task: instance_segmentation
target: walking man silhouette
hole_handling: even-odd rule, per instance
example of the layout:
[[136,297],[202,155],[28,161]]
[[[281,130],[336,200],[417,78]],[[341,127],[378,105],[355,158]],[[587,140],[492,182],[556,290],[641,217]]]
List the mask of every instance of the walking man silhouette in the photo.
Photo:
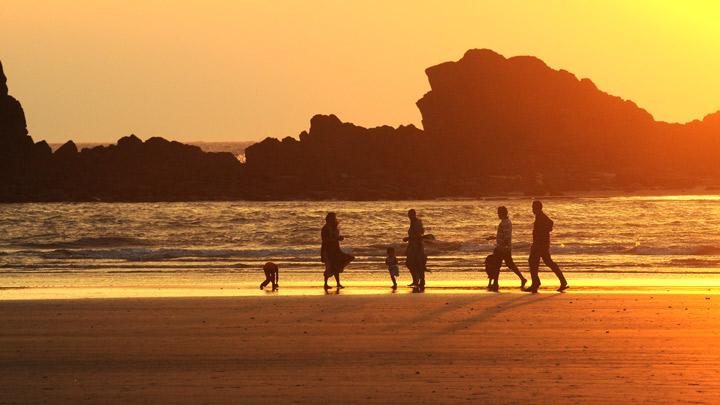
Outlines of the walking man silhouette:
[[[520,288],[523,290],[527,281],[526,279],[519,270],[512,257],[512,223],[509,217],[508,209],[504,206],[497,207],[497,212],[500,222],[498,226],[496,235],[488,237],[487,240],[496,240],[496,246],[493,253],[501,263],[505,262],[506,266],[518,276],[521,282]],[[491,286],[494,291],[498,291],[498,279],[496,278],[493,285]]]
[[406,265],[410,271],[413,279],[410,287],[425,288],[425,277],[427,258],[425,254],[423,243],[425,232],[422,221],[417,216],[415,209],[408,210],[408,217],[410,220],[410,226],[408,230],[408,236],[402,240],[408,243],[406,254]]
[[553,222],[543,211],[543,205],[541,201],[535,200],[532,205],[533,212],[535,216],[535,221],[533,227],[533,241],[531,246],[529,260],[528,258],[532,282],[531,286],[524,291],[528,292],[537,293],[540,284],[539,273],[539,266],[540,260],[553,271],[558,278],[561,284],[558,291],[563,291],[569,287],[567,282],[562,272],[559,267],[552,259],[549,251],[550,247],[550,233],[553,229]]

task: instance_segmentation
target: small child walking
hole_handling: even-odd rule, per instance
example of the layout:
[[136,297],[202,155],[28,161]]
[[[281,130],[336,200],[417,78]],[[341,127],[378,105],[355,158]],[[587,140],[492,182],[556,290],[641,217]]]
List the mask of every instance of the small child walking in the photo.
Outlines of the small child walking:
[[260,285],[261,290],[265,288],[269,283],[272,283],[272,289],[273,291],[278,288],[279,276],[279,269],[278,265],[272,262],[267,262],[263,267],[266,279]]
[[393,284],[391,289],[396,289],[397,287],[396,277],[400,276],[399,275],[399,271],[398,260],[396,256],[395,249],[392,247],[387,247],[387,255],[385,263],[388,267],[388,271],[390,275]]

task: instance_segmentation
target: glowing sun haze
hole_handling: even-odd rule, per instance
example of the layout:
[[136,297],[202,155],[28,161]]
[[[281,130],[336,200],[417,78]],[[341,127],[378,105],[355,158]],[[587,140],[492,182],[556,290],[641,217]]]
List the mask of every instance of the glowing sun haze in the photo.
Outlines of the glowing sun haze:
[[602,90],[633,100],[660,120],[685,122],[720,109],[720,2],[710,1],[308,1],[130,1],[126,0],[56,1],[3,0],[0,12],[0,54],[12,94],[23,103],[32,135],[38,140],[113,141],[132,132],[142,137],[159,136],[186,141],[248,140],[298,135],[315,113],[335,113],[345,120],[368,126],[413,123],[419,126],[420,115],[414,103],[429,89],[423,69],[440,62],[459,59],[469,48],[490,48],[506,56],[535,55],[550,65],[592,79]]

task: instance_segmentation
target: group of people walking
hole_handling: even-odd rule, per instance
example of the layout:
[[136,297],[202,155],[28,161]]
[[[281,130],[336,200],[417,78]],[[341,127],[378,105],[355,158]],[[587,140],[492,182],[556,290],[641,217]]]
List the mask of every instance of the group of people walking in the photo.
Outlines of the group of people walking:
[[[552,270],[561,283],[558,291],[565,291],[569,286],[560,268],[553,260],[550,254],[550,234],[553,229],[554,223],[543,211],[542,201],[536,200],[532,203],[532,208],[535,219],[533,226],[532,241],[528,261],[531,278],[531,285],[525,289],[527,280],[519,270],[512,257],[512,225],[507,208],[503,206],[498,207],[498,216],[500,220],[497,230],[497,234],[488,238],[490,240],[495,240],[496,244],[493,254],[485,260],[494,260],[498,272],[494,274],[488,273],[490,281],[488,288],[493,291],[499,291],[498,275],[500,267],[503,263],[518,276],[521,282],[521,287],[524,291],[536,293],[541,284],[539,277],[539,265],[541,261]],[[489,267],[486,261],[486,269]]]
[[[342,251],[339,244],[344,238],[339,231],[336,213],[331,212],[326,215],[325,224],[321,231],[321,261],[325,264],[324,279],[324,288],[329,290],[328,280],[333,276],[338,289],[344,288],[340,281],[340,274],[344,269],[355,257]],[[424,288],[427,257],[424,250],[425,231],[422,222],[413,208],[408,211],[409,224],[408,235],[402,240],[408,243],[405,264],[412,276],[412,282],[408,287]],[[393,284],[393,288],[397,288],[396,278],[399,274],[399,262],[395,254],[394,248],[388,247],[386,262]]]
[[[497,213],[500,220],[496,235],[488,237],[488,240],[495,240],[496,245],[492,255],[487,258],[496,261],[498,273],[503,263],[520,278],[522,291],[536,293],[541,284],[539,276],[539,265],[541,261],[553,271],[560,281],[559,291],[565,291],[569,286],[562,272],[550,255],[550,234],[553,229],[553,222],[543,211],[542,201],[534,200],[531,206],[535,217],[532,235],[532,243],[528,260],[531,280],[531,284],[526,288],[527,279],[521,273],[512,257],[512,225],[507,208],[503,206],[498,207]],[[321,260],[324,264],[324,288],[329,289],[328,281],[333,277],[338,289],[344,288],[340,280],[340,275],[348,264],[355,260],[354,256],[342,251],[340,243],[345,238],[340,234],[337,216],[334,212],[329,212],[326,216],[321,232]],[[432,238],[425,231],[423,224],[414,209],[410,209],[407,213],[409,221],[408,236],[402,240],[407,243],[405,266],[409,269],[413,281],[407,286],[419,289],[425,288],[425,274],[427,270],[427,256],[424,249],[424,241]],[[399,261],[396,256],[394,248],[388,247],[386,263],[393,284],[392,289],[398,288],[396,278],[399,274]],[[260,286],[262,290],[267,284],[272,283],[273,289],[277,288],[278,270],[274,263],[265,264],[266,281]],[[488,290],[499,291],[498,276],[489,274]]]

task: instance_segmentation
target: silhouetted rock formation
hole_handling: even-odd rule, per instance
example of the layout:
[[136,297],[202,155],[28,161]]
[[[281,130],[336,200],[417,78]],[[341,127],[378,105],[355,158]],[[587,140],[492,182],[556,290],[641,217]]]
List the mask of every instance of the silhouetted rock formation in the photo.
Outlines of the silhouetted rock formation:
[[161,138],[151,138],[143,142],[134,135],[119,139],[116,145],[95,147],[78,152],[73,142],[68,142],[54,153],[55,163],[61,174],[55,180],[55,184],[61,185],[61,189],[73,195],[81,195],[85,198],[108,200],[181,200],[226,199],[245,197],[239,183],[242,167],[231,153],[206,153],[197,147],[169,141]]
[[27,133],[25,115],[20,103],[8,93],[7,79],[0,61],[0,184],[3,189],[3,194],[21,193],[25,188],[34,188],[45,171],[45,164],[50,155],[50,148],[44,141],[34,145],[32,138]]
[[[247,164],[254,176],[266,176],[266,182],[279,184],[273,195],[282,195],[283,190],[292,189],[308,197],[322,190],[322,196],[347,197],[352,188],[360,195],[408,198],[419,197],[472,196],[511,192],[539,194],[576,190],[647,187],[689,187],[698,183],[717,184],[720,171],[716,162],[720,154],[720,112],[684,125],[655,121],[651,115],[631,102],[601,91],[588,79],[580,80],[567,71],[552,69],[536,57],[524,56],[506,58],[490,50],[469,50],[461,60],[430,67],[426,71],[432,89],[417,102],[423,118],[424,134],[415,129],[412,137],[398,137],[388,128],[383,132],[340,123],[334,116],[313,118],[310,133],[302,133],[299,139],[268,139],[246,151]],[[277,180],[284,176],[295,179],[291,186]]]
[[44,140],[35,144],[27,132],[24,112],[19,102],[9,95],[5,76],[0,63],[0,201],[120,200],[135,201],[227,199],[252,198],[253,194],[243,187],[243,168],[234,155],[227,153],[205,153],[200,148],[158,138],[151,138],[144,142],[133,135],[120,139],[116,145],[86,149],[80,152],[72,141],[67,142],[54,153]]
[[429,135],[439,137],[449,144],[462,146],[451,152],[466,151],[465,170],[488,172],[520,174],[528,171],[603,170],[625,163],[632,154],[626,143],[629,133],[634,138],[646,134],[654,124],[652,116],[632,103],[599,91],[589,79],[579,80],[568,71],[551,69],[536,57],[522,56],[507,59],[491,50],[469,50],[460,61],[443,63],[426,70],[432,90],[416,103],[422,113],[424,128]]
[[568,71],[551,69],[537,58],[526,56],[506,58],[490,50],[469,50],[461,60],[430,67],[426,72],[432,89],[417,102],[423,118],[424,131],[412,126],[366,128],[343,122],[334,115],[315,115],[308,129],[295,138],[267,139],[246,148],[244,165],[229,153],[204,153],[200,148],[156,137],[143,141],[133,135],[120,139],[116,145],[79,149],[71,140],[53,152],[45,141],[34,143],[28,133],[21,103],[9,96],[5,76],[0,64],[0,201],[115,200],[138,201],[244,199],[337,199],[428,198],[458,196],[477,196],[515,192],[538,194],[580,190],[688,187],[697,184],[718,186],[720,177],[720,111],[684,125],[659,122],[632,102],[601,92],[589,79],[579,80]]
[[714,126],[712,117],[685,125],[656,122],[650,114],[633,103],[600,91],[589,79],[579,80],[568,71],[551,69],[537,58],[528,56],[506,58],[490,50],[469,50],[461,60],[437,65],[426,70],[432,90],[416,103],[422,113],[424,130],[432,139],[441,139],[448,146],[440,159],[448,163],[457,162],[453,170],[463,173],[521,175],[530,178],[540,175],[554,177],[565,189],[580,185],[591,173],[608,172],[619,176],[626,182],[659,184],[676,176],[718,175],[717,166],[712,163],[719,155],[717,113]]
[[8,93],[7,80],[1,62],[0,63],[0,153],[2,153],[0,162],[3,166],[4,172],[21,158],[32,153],[33,145],[32,141],[27,135],[26,123],[24,112],[19,102]]
[[427,163],[416,158],[417,154],[427,156],[429,145],[421,130],[411,125],[394,128],[385,126],[369,129],[340,121],[335,115],[316,115],[311,120],[309,131],[303,131],[299,136],[299,140],[289,137],[279,140],[270,137],[245,149],[246,165],[249,176],[266,187],[265,195],[286,198],[343,198],[360,199],[389,198],[408,194],[408,192],[398,188],[398,184],[421,181],[415,173]]

